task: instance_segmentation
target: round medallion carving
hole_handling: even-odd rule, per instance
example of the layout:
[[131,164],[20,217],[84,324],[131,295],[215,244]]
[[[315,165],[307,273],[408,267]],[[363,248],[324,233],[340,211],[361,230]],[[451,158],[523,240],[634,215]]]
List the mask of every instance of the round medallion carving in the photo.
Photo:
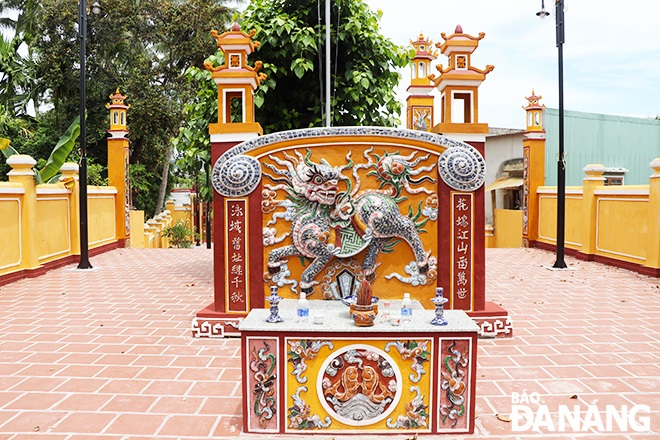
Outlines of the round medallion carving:
[[438,160],[438,170],[441,177],[444,182],[453,189],[461,191],[474,191],[483,185],[485,178],[485,161],[480,152],[470,145],[466,144],[449,148],[443,152]]
[[251,193],[257,186],[261,178],[261,165],[259,161],[251,156],[241,155],[235,155],[223,160],[222,156],[217,160],[213,168],[212,177],[212,183],[215,190],[220,194],[227,197],[245,196]]
[[385,352],[377,348],[362,344],[354,344],[339,349],[328,356],[322,365],[318,375],[317,388],[318,397],[322,405],[331,417],[349,426],[368,426],[383,420],[392,413],[400,401],[402,393],[402,375],[395,361]]

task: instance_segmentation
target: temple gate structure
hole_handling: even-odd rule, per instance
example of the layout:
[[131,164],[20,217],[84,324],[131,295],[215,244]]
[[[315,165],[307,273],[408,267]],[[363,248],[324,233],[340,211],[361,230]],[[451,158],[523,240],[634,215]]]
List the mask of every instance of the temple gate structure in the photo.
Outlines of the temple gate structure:
[[[485,300],[484,191],[484,140],[489,126],[478,121],[478,87],[492,67],[481,70],[471,66],[471,55],[484,35],[473,37],[463,33],[460,27],[436,47],[450,60],[447,68],[438,65],[439,76],[427,74],[435,53],[423,36],[416,42],[415,73],[410,90],[426,92],[435,87],[443,96],[440,123],[433,125],[433,112],[410,108],[409,129],[416,119],[418,130],[377,127],[343,127],[303,129],[261,136],[262,130],[254,116],[254,92],[266,75],[258,72],[262,62],[249,66],[247,58],[260,44],[236,25],[228,33],[212,32],[225,56],[224,65],[207,67],[218,85],[218,122],[210,125],[214,196],[214,301],[198,313],[191,326],[196,337],[238,335],[238,325],[253,308],[263,308],[270,284],[279,286],[282,297],[296,299],[302,290],[312,299],[336,300],[352,294],[363,279],[372,281],[375,296],[399,300],[406,291],[428,308],[436,287],[442,287],[449,300],[448,308],[464,310],[480,325],[482,336],[512,336],[511,322],[506,311]],[[431,100],[414,96],[409,104],[428,104]]]

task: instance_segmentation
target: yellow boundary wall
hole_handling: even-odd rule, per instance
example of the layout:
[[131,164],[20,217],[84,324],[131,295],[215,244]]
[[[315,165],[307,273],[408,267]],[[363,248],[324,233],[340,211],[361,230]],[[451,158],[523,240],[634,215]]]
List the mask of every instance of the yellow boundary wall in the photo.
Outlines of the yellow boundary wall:
[[[63,178],[72,178],[75,184],[68,187],[61,183],[36,185],[33,168],[37,161],[27,155],[14,155],[6,162],[13,168],[8,174],[9,182],[0,182],[0,235],[2,243],[0,247],[0,277],[20,278],[35,270],[57,264],[69,264],[71,259],[80,254],[78,164],[65,163],[61,169]],[[115,210],[118,191],[112,186],[88,186],[88,237],[90,250],[117,243],[119,226],[116,221]],[[168,203],[168,209],[145,223],[143,211],[130,211],[130,247],[147,248],[169,247],[169,241],[161,235],[164,229],[179,219],[190,222],[191,216],[190,209],[176,209]]]
[[[580,258],[602,262],[628,268],[654,276],[660,276],[660,157],[649,163],[654,172],[650,177],[649,185],[605,186],[603,174],[606,168],[599,164],[587,165],[584,169],[583,187],[566,187],[565,247],[571,250]],[[556,243],[556,223],[557,187],[539,187],[535,196],[539,205],[538,230],[538,240],[536,244],[542,247],[554,247]]]
[[[0,182],[0,235],[4,244],[0,247],[0,276],[22,271],[32,271],[52,262],[80,254],[78,165],[71,163],[63,164],[61,171],[64,178],[71,177],[75,183],[66,187],[63,183],[36,185],[32,167],[37,163],[32,157],[25,155],[12,155],[6,162],[13,168],[8,174],[9,182]],[[114,207],[117,190],[113,187],[89,186],[88,191],[88,214],[89,248],[93,249],[117,242]]]

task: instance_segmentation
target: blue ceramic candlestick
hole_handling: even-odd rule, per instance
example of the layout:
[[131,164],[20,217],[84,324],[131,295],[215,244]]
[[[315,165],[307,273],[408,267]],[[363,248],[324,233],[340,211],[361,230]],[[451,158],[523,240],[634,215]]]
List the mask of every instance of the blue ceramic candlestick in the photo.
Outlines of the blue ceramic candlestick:
[[270,314],[266,320],[267,322],[272,323],[282,322],[283,320],[279,314],[279,308],[278,304],[283,298],[278,295],[278,286],[270,286],[271,294],[266,299],[270,304]]
[[436,297],[432,298],[430,302],[433,302],[435,306],[435,318],[431,322],[431,324],[441,326],[449,324],[443,315],[444,311],[443,312],[443,307],[449,300],[443,297],[443,288],[438,287],[440,288],[436,288]]

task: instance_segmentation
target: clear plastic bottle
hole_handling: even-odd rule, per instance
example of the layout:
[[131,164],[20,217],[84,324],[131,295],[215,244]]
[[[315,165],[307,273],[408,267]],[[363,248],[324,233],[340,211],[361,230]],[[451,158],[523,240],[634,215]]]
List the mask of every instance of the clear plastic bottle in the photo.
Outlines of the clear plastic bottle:
[[410,293],[404,293],[404,297],[401,306],[401,318],[403,322],[410,322],[412,318],[412,312],[413,314],[412,305],[412,301],[410,297]]
[[384,300],[380,309],[380,313],[381,317],[384,322],[389,322],[389,321],[391,317],[391,301],[389,300]]
[[297,304],[297,322],[307,322],[309,318],[309,304],[305,293],[301,291],[300,295],[299,300]]

